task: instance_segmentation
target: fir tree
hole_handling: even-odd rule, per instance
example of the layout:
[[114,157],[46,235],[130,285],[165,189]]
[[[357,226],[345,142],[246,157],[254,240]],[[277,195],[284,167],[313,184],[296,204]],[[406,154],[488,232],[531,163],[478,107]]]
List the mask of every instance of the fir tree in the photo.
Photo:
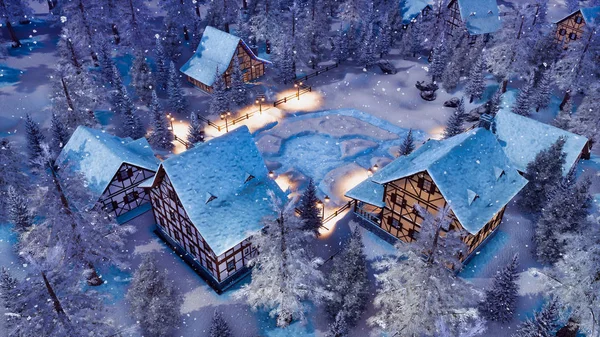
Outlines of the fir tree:
[[283,81],[284,85],[293,80],[296,74],[295,71],[296,55],[293,48],[293,45],[284,40],[280,44],[277,49],[274,59],[275,66],[278,71],[278,76]]
[[491,116],[495,116],[498,112],[500,109],[501,100],[502,96],[502,88],[500,85],[499,87],[493,95],[488,103],[488,108],[487,106],[486,112],[490,114]]
[[121,130],[123,137],[129,137],[133,139],[138,139],[144,137],[146,133],[144,129],[141,121],[139,117],[134,110],[127,109],[122,117],[122,121]]
[[529,182],[522,191],[521,205],[526,209],[535,213],[539,213],[548,200],[549,194],[551,190],[563,178],[563,167],[566,155],[563,151],[565,140],[562,136],[550,147],[539,152],[533,161],[528,164],[524,176]]
[[600,102],[600,91],[591,89],[586,92],[585,97],[575,113],[573,115],[573,119],[570,131],[583,136],[595,142],[599,140],[600,130],[600,115],[597,102]]
[[215,310],[212,320],[211,325],[209,332],[209,337],[231,337],[233,336],[227,323],[220,312],[217,310]]
[[541,217],[537,221],[535,227],[535,232],[536,254],[540,262],[547,264],[553,264],[557,262],[567,253],[566,246],[565,235],[578,230],[582,223],[584,223],[589,213],[591,206],[592,199],[589,193],[589,189],[591,182],[587,178],[578,183],[575,182],[574,174],[568,174],[557,186],[553,186],[548,195],[548,201],[543,207]]
[[129,96],[127,89],[122,80],[121,74],[115,66],[113,66],[113,80],[112,84],[113,88],[111,96],[111,102],[113,106],[115,113],[123,115],[126,109],[131,109],[133,104]]
[[167,88],[167,84],[169,76],[169,61],[166,54],[162,44],[161,39],[157,36],[155,40],[155,47],[154,51],[156,56],[155,60],[156,68],[156,74],[155,72],[156,77],[155,81],[158,87],[164,90]]
[[512,320],[516,307],[516,301],[518,294],[518,286],[516,282],[518,279],[518,255],[515,255],[509,264],[505,267],[498,271],[493,281],[492,287],[486,291],[484,301],[480,303],[479,308],[480,313],[488,320],[493,321],[497,321],[506,323]]
[[523,116],[530,116],[530,112],[532,104],[531,99],[531,95],[533,90],[531,81],[522,86],[522,88],[517,97],[515,104],[513,105],[512,112]]
[[27,138],[27,146],[30,164],[35,164],[42,155],[43,154],[42,145],[43,141],[44,143],[45,138],[38,124],[32,119],[30,114],[27,114],[25,121],[25,130]]
[[197,111],[192,111],[190,118],[190,125],[188,129],[187,141],[191,144],[195,144],[204,141],[205,134],[201,123],[197,115]]
[[540,80],[536,91],[534,96],[533,103],[535,106],[537,113],[541,109],[547,108],[550,103],[551,99],[551,76],[549,71],[546,71],[542,76]]
[[460,79],[460,69],[455,61],[451,61],[453,62],[448,63],[441,78],[443,87],[447,92],[453,91],[457,86]]
[[413,152],[415,148],[414,141],[412,134],[412,129],[409,129],[409,132],[408,132],[406,137],[403,142],[400,146],[399,153],[400,156],[404,156],[408,155]]
[[477,61],[471,70],[465,90],[465,91],[470,97],[470,102],[473,102],[473,100],[481,98],[485,90],[486,86],[484,74],[486,67],[485,61],[483,57],[479,57]]
[[167,336],[176,327],[180,320],[179,318],[180,312],[179,308],[182,298],[175,288],[172,282],[168,280],[166,272],[159,270],[154,261],[153,257],[149,256],[144,259],[134,274],[126,296],[128,302],[133,316],[138,321],[144,336]]
[[167,119],[158,99],[156,92],[152,90],[152,102],[150,106],[152,131],[148,139],[151,146],[165,150],[172,150],[174,137],[172,132],[169,128]]
[[32,225],[33,219],[28,207],[29,204],[27,199],[23,195],[22,193],[18,193],[12,186],[9,186],[7,193],[8,215],[8,219],[14,226],[14,230],[18,232],[23,232]]
[[50,130],[52,135],[51,142],[53,150],[57,153],[59,153],[64,145],[66,144],[70,136],[68,132],[65,127],[64,123],[60,117],[56,113],[52,113],[51,128]]
[[131,80],[131,84],[135,90],[135,92],[141,101],[147,104],[151,102],[154,82],[152,73],[150,67],[147,62],[145,56],[140,52],[136,52],[135,56],[130,72]]
[[328,296],[328,292],[322,287],[323,277],[315,262],[311,260],[306,249],[301,248],[306,244],[308,234],[300,229],[303,225],[302,221],[295,215],[293,204],[282,207],[274,202],[279,216],[275,219],[266,220],[264,229],[253,237],[253,244],[258,247],[259,254],[250,260],[249,265],[253,267],[252,272],[251,282],[243,287],[235,296],[239,298],[244,298],[254,311],[259,308],[267,310],[271,317],[276,317],[278,327],[286,327],[294,320],[304,321],[307,308],[307,300],[311,300],[317,304],[321,302],[323,298]]
[[446,127],[444,131],[444,138],[446,139],[454,136],[464,132],[463,125],[467,116],[465,111],[464,98],[461,98],[460,102],[454,112],[449,118],[446,124]]
[[112,85],[113,81],[114,72],[113,68],[116,67],[112,58],[112,51],[109,43],[105,41],[101,45],[99,51],[99,60],[101,77],[104,82]]
[[557,329],[559,328],[558,322],[560,317],[560,310],[558,302],[554,299],[550,299],[548,303],[545,304],[541,311],[535,313],[533,317],[526,320],[518,326],[517,331],[511,337],[554,337]]
[[164,19],[164,29],[163,44],[166,57],[170,61],[177,61],[177,60],[181,54],[182,42],[180,38],[179,27],[169,18]]
[[22,167],[23,162],[21,153],[17,153],[14,149],[11,142],[5,138],[0,138],[0,217],[3,217],[7,215],[8,207],[8,199],[7,195],[9,187],[11,187],[19,191],[23,190],[27,178],[24,174]]
[[334,322],[330,325],[330,327],[328,333],[327,332],[326,337],[347,337],[348,335],[349,329],[347,325],[347,321],[345,318],[344,313],[345,312],[341,311],[336,314]]
[[233,72],[231,78],[231,90],[230,92],[231,100],[235,105],[239,106],[243,106],[248,103],[248,94],[244,80],[244,77],[240,66],[238,57],[234,57]]
[[[326,301],[327,310],[332,318],[335,320],[334,325],[339,325],[347,327],[355,326],[365,309],[368,296],[368,283],[367,262],[359,226],[357,225],[350,238],[339,255],[336,256],[336,262],[327,278],[330,289],[333,293],[331,299]],[[343,319],[343,323],[338,321]]]
[[571,115],[573,111],[572,99],[568,99],[562,109],[560,109],[557,115],[553,121],[552,120],[552,125],[562,129],[568,131],[570,130],[573,123]]
[[348,44],[349,44],[346,32],[340,28],[334,40],[334,57],[337,62],[340,63],[344,61],[348,58],[349,51],[348,48]]
[[230,110],[230,101],[229,94],[225,85],[225,81],[221,75],[219,75],[219,70],[217,69],[215,80],[213,86],[213,91],[211,95],[209,110],[209,114],[212,115],[218,116],[222,113],[226,112]]
[[447,66],[448,56],[447,48],[446,43],[443,37],[442,37],[439,44],[433,49],[432,61],[430,66],[430,70],[429,72],[433,81],[441,79],[444,73]]
[[[304,224],[303,228],[308,231],[313,232],[317,237],[319,234],[319,229],[322,225],[320,217],[321,217],[321,211],[316,204],[320,202],[316,195],[316,186],[311,178],[306,189],[302,195],[300,206],[301,218]],[[322,207],[325,205],[321,203]]]
[[181,85],[179,77],[179,72],[177,71],[173,62],[170,62],[169,73],[167,85],[168,100],[170,108],[175,112],[179,114],[185,113],[187,106],[187,102],[183,91]]

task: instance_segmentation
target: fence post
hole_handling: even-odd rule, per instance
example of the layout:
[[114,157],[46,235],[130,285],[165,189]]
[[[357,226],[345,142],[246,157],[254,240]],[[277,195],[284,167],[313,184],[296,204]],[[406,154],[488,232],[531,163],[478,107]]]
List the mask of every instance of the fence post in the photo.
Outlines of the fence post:
[[249,119],[249,117],[247,113],[246,115],[246,119]]

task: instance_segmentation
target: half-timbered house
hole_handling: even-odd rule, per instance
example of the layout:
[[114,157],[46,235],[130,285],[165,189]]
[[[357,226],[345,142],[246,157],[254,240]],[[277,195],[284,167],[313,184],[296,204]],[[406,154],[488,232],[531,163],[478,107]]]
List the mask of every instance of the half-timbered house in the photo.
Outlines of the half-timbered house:
[[346,193],[346,196],[355,200],[354,212],[368,223],[399,240],[409,243],[415,240],[423,219],[413,206],[417,204],[433,214],[448,205],[451,211],[452,222],[448,230],[464,230],[467,234],[464,239],[469,248],[469,254],[462,257],[466,258],[478,248],[496,229],[501,222],[506,205],[527,183],[504,154],[494,135],[488,129],[478,128],[442,141],[431,140],[409,155],[398,158]]
[[482,36],[486,42],[490,35],[501,28],[501,23],[499,15],[499,11],[496,0],[452,0],[447,4],[448,12],[446,21],[448,26],[448,34],[452,35],[457,34],[462,34],[466,33],[469,37],[471,43],[474,43],[479,36]]
[[[595,28],[600,22],[600,6],[598,7],[582,8],[572,13],[555,23],[556,24],[555,41],[560,44],[565,48],[567,48],[569,43],[582,39],[586,33],[586,26]],[[587,32],[591,36],[591,32]]]
[[407,29],[410,24],[417,21],[420,17],[424,17],[428,15],[432,15],[432,9],[433,9],[431,0],[401,0],[399,3],[399,8],[402,20],[401,23],[404,29]]
[[530,118],[510,112],[513,103],[516,99],[514,92],[507,92],[502,97],[503,103],[499,111],[494,118],[492,130],[493,130],[506,155],[511,161],[516,169],[525,173],[528,164],[533,161],[539,152],[548,148],[557,141],[559,137],[565,137],[565,142],[563,151],[566,155],[562,173],[566,175],[574,168],[576,163],[582,158],[589,159],[592,144],[586,137],[575,134]]
[[82,174],[86,181],[90,199],[87,202],[90,207],[101,207],[111,215],[117,218],[135,209],[140,212],[150,210],[149,197],[144,189],[138,186],[143,182],[153,177],[159,163],[146,139],[142,138],[137,140],[117,137],[100,130],[79,126],[62,149],[55,163],[60,177],[75,172]]
[[231,81],[231,74],[233,73],[234,57],[238,58],[240,67],[243,73],[245,83],[249,82],[258,78],[264,74],[265,70],[265,65],[270,62],[256,56],[254,53],[242,39],[238,37],[207,25],[199,45],[193,56],[181,67],[180,71],[185,74],[189,82],[208,93],[212,92],[212,87],[217,76],[223,76],[226,84],[229,88]]
[[246,274],[248,261],[256,252],[251,241],[251,236],[262,228],[262,218],[277,215],[272,206],[272,195],[281,200],[286,197],[275,182],[270,178],[262,157],[256,146],[253,137],[245,125],[222,136],[206,142],[162,162],[153,181],[146,185],[150,188],[151,198],[158,232],[218,293]]

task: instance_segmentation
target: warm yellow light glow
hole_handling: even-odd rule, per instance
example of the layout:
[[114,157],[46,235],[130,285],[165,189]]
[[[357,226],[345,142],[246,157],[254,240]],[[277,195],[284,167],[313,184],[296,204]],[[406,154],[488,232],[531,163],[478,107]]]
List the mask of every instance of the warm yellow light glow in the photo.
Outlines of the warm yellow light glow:
[[[342,212],[330,220],[322,226],[320,227],[318,231],[320,235],[319,234],[319,239],[327,239],[335,230],[338,221],[342,219],[346,214],[349,211],[347,210],[343,212]],[[326,209],[325,211],[325,215],[326,217],[333,213],[337,209]]]
[[[173,127],[173,131],[174,135],[181,139],[186,140],[187,140],[187,135],[189,127],[189,123],[186,121],[181,121],[183,120],[175,121],[175,119],[172,123]],[[174,140],[173,143],[175,146],[173,152],[176,154],[186,151],[186,146],[176,140]]]
[[428,132],[430,136],[431,139],[439,140],[443,138],[443,136],[445,128],[444,126],[438,126],[431,129]]
[[289,189],[290,191],[295,190],[296,190],[297,186],[297,184],[290,179],[286,174],[279,174],[275,180],[275,181],[281,189],[282,191],[286,191]]
[[334,194],[336,198],[340,198],[337,200],[349,200],[343,196],[350,190],[365,180],[369,178],[367,170],[357,165],[353,169],[344,175],[344,178],[337,181],[331,186],[331,190]]
[[[313,111],[317,110],[321,107],[323,102],[321,94],[313,91],[300,95],[300,100],[296,97],[291,98],[285,103],[278,105],[278,109],[279,108],[286,111]],[[277,96],[277,100],[287,96],[293,96],[297,94],[298,90],[294,89],[290,89],[279,93]]]
[[[270,123],[281,120],[283,115],[279,109],[271,107],[262,106],[262,113],[258,113],[259,107],[258,105],[250,105],[238,111],[227,118],[229,132],[243,125],[247,126],[252,133]],[[225,125],[225,121],[213,116],[210,120],[216,124],[222,126],[220,132],[216,127],[205,125],[204,129],[207,139],[219,136],[225,134],[226,130]],[[234,124],[233,121],[237,119],[241,119]],[[248,114],[249,118],[243,118]],[[255,112],[251,117],[250,114],[254,112]]]

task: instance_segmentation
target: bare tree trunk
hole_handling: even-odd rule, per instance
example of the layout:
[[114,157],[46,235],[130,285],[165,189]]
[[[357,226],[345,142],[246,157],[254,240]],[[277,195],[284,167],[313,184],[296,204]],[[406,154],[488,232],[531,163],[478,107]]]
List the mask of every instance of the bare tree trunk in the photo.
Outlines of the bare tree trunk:
[[561,102],[560,107],[559,105],[560,110],[563,110],[564,107],[571,98],[571,89],[568,89],[565,93],[565,94],[562,101]]
[[73,111],[75,110],[74,107],[73,102],[70,95],[68,88],[64,79],[64,77],[61,77],[61,81],[65,98],[67,102],[68,107]]
[[117,46],[120,42],[120,35],[116,24],[112,24],[112,30],[114,37],[115,44],[117,44]]
[[9,32],[9,34],[13,43],[12,47],[14,48],[18,48],[22,46],[22,44],[18,38],[15,31],[14,32],[14,28],[8,19],[7,21],[6,19],[6,26]]

